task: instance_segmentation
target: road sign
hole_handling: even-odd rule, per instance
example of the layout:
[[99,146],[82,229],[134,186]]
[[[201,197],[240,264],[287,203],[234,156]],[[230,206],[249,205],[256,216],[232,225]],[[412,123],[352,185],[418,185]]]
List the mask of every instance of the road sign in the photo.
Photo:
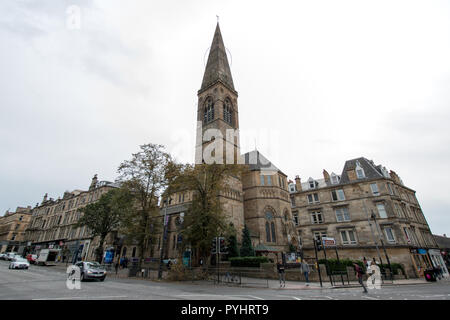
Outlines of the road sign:
[[326,237],[322,237],[322,241],[323,245],[327,247],[336,246],[336,243],[335,238]]

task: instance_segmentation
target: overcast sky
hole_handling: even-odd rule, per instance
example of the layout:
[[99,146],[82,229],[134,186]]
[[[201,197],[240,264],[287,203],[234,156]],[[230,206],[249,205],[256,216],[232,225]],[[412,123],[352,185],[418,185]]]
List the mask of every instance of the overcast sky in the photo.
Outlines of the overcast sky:
[[[0,213],[18,206],[35,205],[47,191],[50,197],[57,198],[66,190],[87,189],[94,173],[102,180],[113,181],[117,176],[117,166],[145,143],[162,143],[180,161],[193,163],[197,96],[218,14],[223,38],[229,53],[234,84],[238,94],[242,151],[259,150],[292,179],[298,174],[305,182],[309,177],[322,178],[322,169],[340,174],[346,160],[363,156],[396,171],[408,187],[414,189],[434,234],[450,233],[450,200],[447,186],[450,179],[450,1],[211,1],[120,1],[54,0],[26,1],[1,0],[0,5],[0,148]],[[79,25],[75,14],[78,7],[80,14]]]

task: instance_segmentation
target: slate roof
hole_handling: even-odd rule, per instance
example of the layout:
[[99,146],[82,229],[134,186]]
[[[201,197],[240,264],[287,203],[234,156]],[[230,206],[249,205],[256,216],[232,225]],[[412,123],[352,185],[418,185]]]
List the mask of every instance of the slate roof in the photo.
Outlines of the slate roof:
[[372,161],[367,159],[363,157],[358,158],[346,161],[341,176],[340,184],[344,184],[350,182],[349,178],[347,174],[347,170],[354,169],[356,168],[356,162],[358,161],[364,172],[365,177],[357,180],[361,181],[363,180],[380,178],[384,177],[382,173],[381,166],[376,166]]
[[245,164],[249,165],[248,166],[251,171],[259,170],[269,172],[283,172],[277,168],[272,162],[262,155],[259,151],[255,150],[251,151],[244,154],[245,160]]
[[206,66],[200,91],[204,90],[216,82],[221,81],[225,85],[234,91],[235,91],[232,77],[228,61],[224,44],[220,30],[219,24],[217,23]]
[[450,249],[450,238],[448,237],[441,236],[437,235],[433,235],[433,236],[437,243],[439,248],[446,249]]

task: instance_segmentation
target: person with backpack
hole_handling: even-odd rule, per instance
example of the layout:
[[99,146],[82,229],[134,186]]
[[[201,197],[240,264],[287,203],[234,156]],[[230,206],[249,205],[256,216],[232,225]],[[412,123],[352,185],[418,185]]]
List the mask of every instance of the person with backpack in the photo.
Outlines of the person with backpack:
[[369,293],[364,285],[363,278],[364,272],[362,268],[356,263],[353,263],[358,280],[359,284],[360,283],[364,290],[363,293]]

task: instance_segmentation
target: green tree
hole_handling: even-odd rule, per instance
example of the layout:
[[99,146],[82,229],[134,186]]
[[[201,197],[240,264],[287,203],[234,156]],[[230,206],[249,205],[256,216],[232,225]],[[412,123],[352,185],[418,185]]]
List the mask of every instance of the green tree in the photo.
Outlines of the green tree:
[[235,257],[239,257],[239,253],[237,239],[235,234],[231,234],[228,238],[228,257],[230,258]]
[[175,186],[182,186],[189,190],[193,190],[193,198],[190,206],[186,213],[182,231],[184,247],[189,246],[197,252],[197,258],[206,261],[210,254],[211,247],[211,243],[214,237],[221,236],[229,234],[229,227],[227,219],[223,212],[220,195],[224,193],[228,187],[228,179],[233,176],[238,178],[241,173],[242,167],[235,165],[203,164],[194,166],[188,165],[184,166],[179,176],[173,181],[176,181]]
[[255,256],[255,252],[251,241],[250,232],[247,226],[245,224],[243,231],[242,244],[240,252],[241,257],[244,257]]
[[83,214],[77,223],[75,227],[87,227],[93,237],[99,236],[99,245],[96,249],[96,260],[100,263],[102,262],[103,252],[103,247],[105,240],[109,233],[116,231],[119,227],[122,216],[131,207],[131,199],[130,194],[120,189],[113,189],[100,196],[99,200],[94,203],[89,204],[77,210]]
[[160,196],[169,183],[168,172],[172,167],[173,160],[169,154],[164,151],[164,146],[153,144],[140,145],[140,151],[132,155],[132,159],[122,162],[118,169],[120,175],[118,180],[122,183],[122,187],[127,190],[132,196],[134,203],[132,210],[129,210],[122,221],[121,232],[125,234],[129,242],[136,243],[139,250],[138,255],[140,258],[139,263],[143,260],[145,253],[151,249],[159,237],[163,223],[158,202]]

